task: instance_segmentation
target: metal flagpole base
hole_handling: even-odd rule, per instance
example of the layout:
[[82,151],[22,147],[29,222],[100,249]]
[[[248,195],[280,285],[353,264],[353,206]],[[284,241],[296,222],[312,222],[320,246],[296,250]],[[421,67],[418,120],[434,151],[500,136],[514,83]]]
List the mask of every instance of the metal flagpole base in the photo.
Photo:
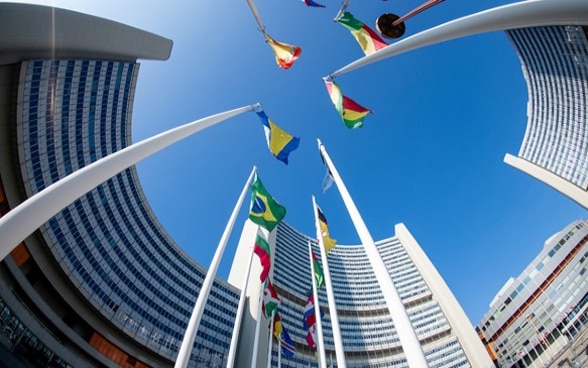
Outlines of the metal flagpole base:
[[397,24],[393,24],[401,17],[391,13],[386,13],[379,16],[376,21],[376,27],[379,33],[383,36],[390,39],[394,39],[402,37],[406,31],[406,27],[404,21]]

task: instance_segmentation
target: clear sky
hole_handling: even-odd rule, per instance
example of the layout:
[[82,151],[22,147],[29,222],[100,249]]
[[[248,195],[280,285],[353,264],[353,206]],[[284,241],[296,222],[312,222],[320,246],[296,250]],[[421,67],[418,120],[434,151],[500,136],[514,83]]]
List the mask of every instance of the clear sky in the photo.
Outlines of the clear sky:
[[[245,1],[214,0],[149,2],[134,0],[117,1],[41,0],[33,1],[104,17],[159,34],[175,41],[168,61],[142,61],[133,108],[133,141],[138,141],[173,127],[216,113],[259,102],[273,121],[302,140],[299,149],[291,154],[289,166],[273,158],[267,148],[261,123],[255,113],[246,113],[210,128],[152,156],[137,165],[140,179],[153,211],[176,242],[207,269],[229,216],[254,164],[269,192],[287,209],[286,222],[306,234],[315,234],[311,197],[314,193],[330,224],[331,236],[343,244],[360,243],[337,189],[333,187],[324,195],[320,189],[325,170],[317,152],[316,139],[321,138],[375,240],[394,236],[394,224],[404,222],[444,278],[474,324],[478,324],[493,297],[510,276],[517,276],[540,250],[545,240],[574,220],[587,218],[586,210],[552,189],[502,162],[505,153],[517,154],[525,131],[527,92],[518,57],[503,32],[488,33],[443,43],[380,61],[336,78],[344,93],[375,112],[368,116],[362,129],[350,130],[344,126],[329,99],[321,78],[364,55],[347,29],[332,21],[342,2],[323,0],[326,8],[307,8],[301,0],[257,0],[256,4],[267,31],[274,39],[303,47],[301,57],[290,70],[279,69]],[[449,0],[407,21],[407,36],[458,17],[512,2],[504,0],[472,1]],[[423,1],[354,0],[347,10],[371,27],[380,14],[388,12],[404,15]],[[248,194],[224,256],[219,276],[227,277],[243,223],[248,213]]]

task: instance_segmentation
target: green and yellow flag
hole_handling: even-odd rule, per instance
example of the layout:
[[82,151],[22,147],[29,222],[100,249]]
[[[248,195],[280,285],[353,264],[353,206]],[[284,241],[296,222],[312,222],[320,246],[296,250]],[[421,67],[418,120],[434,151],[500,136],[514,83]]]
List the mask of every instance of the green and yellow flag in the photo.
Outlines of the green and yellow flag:
[[249,215],[249,219],[253,222],[261,226],[271,232],[274,228],[286,215],[286,208],[282,206],[275,200],[271,196],[262,183],[257,175],[252,185],[252,194],[250,211]]

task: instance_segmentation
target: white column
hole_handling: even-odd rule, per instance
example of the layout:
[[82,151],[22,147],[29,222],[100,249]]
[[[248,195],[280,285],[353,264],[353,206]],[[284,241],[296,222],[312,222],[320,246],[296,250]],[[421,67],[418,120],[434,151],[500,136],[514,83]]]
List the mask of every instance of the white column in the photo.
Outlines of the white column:
[[[282,349],[281,342],[281,335],[279,340],[278,338],[278,362],[277,367],[280,368],[281,368],[281,358],[282,352],[281,354]],[[284,329],[284,326],[281,327]]]
[[245,303],[247,299],[246,292],[248,285],[254,251],[254,246],[251,246],[246,270],[244,278],[245,282],[241,290],[237,312],[236,311],[235,323],[232,334],[231,343],[228,355],[227,362],[227,368],[233,368],[238,345],[240,329],[243,316],[245,309]]
[[581,206],[588,210],[588,196],[586,191],[582,188],[570,182],[556,174],[530,161],[508,154],[506,154],[503,161],[507,164],[550,186],[564,195],[573,200]]
[[309,240],[308,244],[310,265],[311,275],[311,282],[313,294],[314,304],[314,310],[316,323],[316,336],[317,340],[316,343],[317,353],[319,360],[319,367],[326,368],[326,359],[324,347],[324,341],[322,329],[322,325],[320,309],[320,305],[318,296],[318,292],[316,284],[314,268],[312,253],[311,243]]
[[259,338],[260,328],[261,324],[260,321],[262,317],[261,305],[263,302],[263,294],[264,290],[262,285],[260,291],[257,314],[255,333],[254,338],[254,342],[252,351],[251,368],[256,368],[257,364],[258,351],[259,347]]
[[318,217],[316,199],[312,195],[313,209],[315,216],[315,225],[319,246],[325,281],[326,290],[333,335],[338,368],[346,368],[346,363],[344,351],[340,329],[337,312],[337,309],[332,286],[326,251]]
[[247,180],[235,206],[227,224],[220,240],[201,288],[186,330],[174,367],[177,368],[183,368],[187,367],[199,325],[215,278],[225,249],[237,216],[256,172],[256,167],[254,166]]
[[[271,358],[273,335],[273,331],[276,313],[276,309],[272,312],[269,330],[268,353],[267,351],[267,368],[271,368]],[[278,348],[279,350],[279,345]]]
[[319,151],[323,158],[325,163],[331,171],[335,183],[346,206],[357,232],[364,247],[369,261],[371,265],[385,300],[397,332],[409,367],[414,368],[418,368],[429,367],[419,341],[415,332],[412,326],[408,315],[386,267],[362,218],[343,182],[320,140],[318,140]]
[[522,1],[490,9],[454,20],[426,30],[396,42],[378,51],[357,60],[330,74],[332,78],[377,61],[419,48],[457,38],[485,32],[519,28],[555,25],[588,25],[588,2],[584,0],[536,0],[534,1]]
[[131,145],[90,164],[74,172],[32,196],[13,209],[0,219],[0,259],[4,259],[12,249],[53,216],[80,197],[103,182],[125,169],[156,152],[199,131],[232,117],[253,109],[253,105],[240,108],[213,115],[169,130],[152,137]]

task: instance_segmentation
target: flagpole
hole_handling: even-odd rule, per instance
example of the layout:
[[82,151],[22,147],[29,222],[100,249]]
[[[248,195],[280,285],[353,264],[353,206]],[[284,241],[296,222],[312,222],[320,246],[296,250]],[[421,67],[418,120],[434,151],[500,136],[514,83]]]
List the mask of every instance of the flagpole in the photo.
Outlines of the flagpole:
[[188,364],[194,342],[205,307],[215,278],[225,249],[236,219],[246,194],[248,191],[253,178],[256,172],[256,167],[254,166],[245,184],[231,215],[220,240],[201,288],[191,316],[175,363],[174,368],[186,368]]
[[358,234],[363,245],[385,300],[395,327],[409,367],[414,368],[429,367],[417,336],[412,326],[408,315],[396,288],[389,273],[361,216],[341,178],[320,140],[317,139],[319,151],[325,163],[330,170],[334,181],[346,206]]
[[[281,362],[282,348],[281,339],[281,335],[280,333],[280,338],[278,340],[278,368],[281,368]],[[283,324],[281,329],[284,329],[285,328]],[[283,323],[282,321],[282,325]]]
[[315,197],[316,196],[312,195],[313,208],[315,216],[315,223],[320,252],[324,275],[328,302],[334,342],[338,368],[346,368],[346,363],[345,356],[340,329],[335,299],[330,276],[330,272],[324,242],[317,212],[318,210]]
[[320,305],[318,297],[318,291],[315,280],[315,275],[312,252],[311,244],[310,239],[308,242],[309,256],[311,271],[311,280],[313,293],[315,320],[317,340],[316,344],[317,346],[317,353],[319,357],[319,367],[325,368],[326,364],[326,359],[324,347],[324,341],[322,329],[322,323],[321,318]]
[[250,367],[255,368],[257,364],[257,359],[259,344],[260,322],[262,316],[261,313],[261,309],[263,294],[263,287],[260,288],[260,293],[258,302],[258,306],[256,324],[255,332],[254,341],[252,352],[252,358]]
[[271,368],[271,357],[272,347],[273,335],[274,321],[276,313],[277,307],[272,313],[271,317],[269,335],[268,347],[267,360],[267,368]]
[[116,174],[158,151],[195,133],[244,112],[253,110],[253,105],[250,105],[210,116],[169,130],[129,146],[102,158],[76,171],[54,183],[30,197],[10,211],[0,219],[0,259],[4,259],[16,245],[20,243],[34,231],[64,208],[89,191]]
[[343,15],[347,8],[349,4],[350,0],[344,0],[340,9],[334,19],[334,21],[336,21],[340,19]]
[[328,75],[332,78],[372,63],[422,47],[462,37],[490,31],[553,25],[553,24],[566,25],[586,24],[588,16],[588,3],[584,0],[561,0],[557,1],[522,1],[497,7],[456,19],[431,28],[396,42],[382,49],[354,61],[334,72]]
[[252,262],[254,251],[254,246],[250,246],[250,253],[248,259],[248,265],[244,277],[245,283],[242,287],[240,295],[239,303],[235,319],[235,324],[233,330],[230,347],[227,360],[227,368],[233,368],[236,354],[242,320],[245,309],[245,303],[247,299],[246,295]]
[[265,27],[262,22],[258,11],[256,6],[253,1],[254,0],[246,0],[251,11],[259,27],[259,29],[265,36]]

